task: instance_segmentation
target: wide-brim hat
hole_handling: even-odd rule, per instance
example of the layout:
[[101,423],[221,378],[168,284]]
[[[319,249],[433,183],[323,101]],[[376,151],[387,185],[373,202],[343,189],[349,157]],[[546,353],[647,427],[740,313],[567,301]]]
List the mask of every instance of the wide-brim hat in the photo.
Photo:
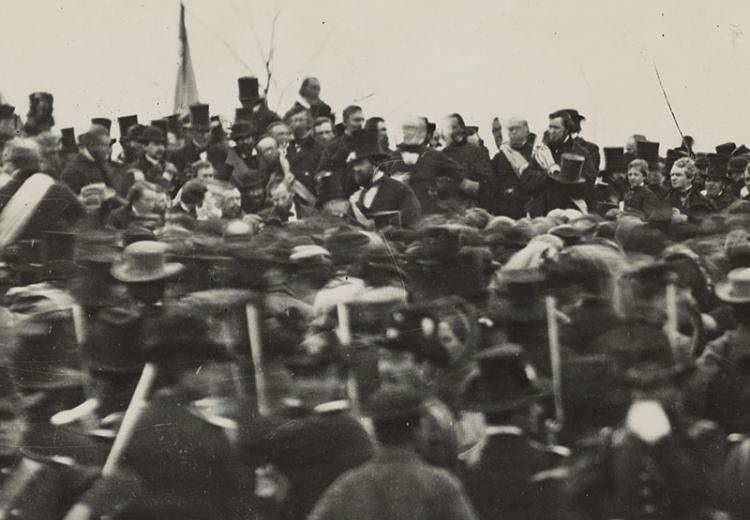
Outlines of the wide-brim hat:
[[153,241],[139,241],[131,244],[126,248],[121,259],[113,264],[111,268],[111,274],[116,280],[127,283],[149,282],[167,279],[181,272],[185,267],[179,263],[169,263],[165,261],[167,248],[165,244]]
[[563,153],[561,157],[560,171],[555,174],[550,174],[550,178],[561,184],[578,184],[585,183],[586,179],[582,177],[582,172],[585,161],[585,157],[579,154]]
[[719,299],[727,303],[750,303],[750,268],[739,268],[730,271],[726,281],[718,283],[715,288],[715,293]]

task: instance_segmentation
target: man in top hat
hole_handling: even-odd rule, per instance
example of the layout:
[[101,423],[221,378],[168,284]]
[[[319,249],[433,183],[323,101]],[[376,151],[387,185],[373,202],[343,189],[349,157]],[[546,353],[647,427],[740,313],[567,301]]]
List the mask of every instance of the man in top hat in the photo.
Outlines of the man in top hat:
[[93,125],[90,129],[79,137],[80,150],[78,155],[70,162],[62,173],[61,179],[72,189],[74,193],[79,194],[84,186],[102,183],[112,190],[116,190],[118,186],[117,179],[110,165],[111,145],[110,135],[104,127],[97,125]]
[[131,115],[121,116],[117,119],[119,131],[119,141],[123,149],[124,159],[123,163],[130,163],[132,162],[137,158],[127,149],[129,144],[128,135],[129,130],[136,125],[138,125],[138,114],[133,114]]
[[389,160],[389,155],[381,148],[377,130],[362,130],[355,132],[352,136],[352,152],[351,163],[355,180],[361,188],[349,197],[353,213],[360,224],[366,226],[372,226],[371,220],[376,213],[388,211],[399,211],[401,216],[401,222],[404,227],[414,227],[421,217],[421,208],[418,200],[412,189],[408,185],[392,179],[385,173],[385,168],[381,165]]
[[177,173],[177,167],[166,160],[166,139],[162,129],[155,126],[146,126],[140,136],[140,143],[143,147],[143,151],[138,160],[128,166],[128,171],[120,189],[121,192],[127,193],[131,186],[138,181],[145,181],[160,186],[168,193],[173,192],[173,186]]
[[561,110],[549,114],[549,125],[545,141],[551,151],[556,164],[562,167],[562,155],[570,153],[584,157],[584,163],[582,167],[582,176],[585,181],[593,185],[598,172],[594,165],[591,155],[587,149],[576,141],[573,136],[580,127],[573,118],[567,111]]
[[267,102],[264,96],[260,94],[258,78],[252,76],[238,77],[239,100],[244,108],[249,112],[247,121],[253,125],[255,142],[266,130],[271,123],[282,120],[279,116],[268,107]]
[[205,104],[190,105],[190,123],[184,126],[186,130],[185,143],[168,155],[168,160],[177,167],[178,175],[173,181],[175,191],[184,183],[187,177],[187,168],[192,164],[201,159],[201,154],[207,149],[211,134],[211,128],[209,110],[209,106]]
[[659,199],[665,198],[669,190],[664,184],[664,175],[659,163],[659,143],[643,140],[635,142],[635,158],[645,160],[648,165],[648,175],[646,181],[648,188],[656,194]]
[[61,140],[62,148],[60,152],[63,160],[63,166],[67,166],[68,162],[79,152],[74,128],[64,128],[60,130],[61,134]]
[[496,185],[496,205],[490,209],[493,214],[508,216],[515,219],[521,218],[526,215],[525,206],[535,193],[544,185],[546,177],[546,169],[538,164],[533,155],[538,142],[537,136],[529,131],[528,123],[525,119],[512,117],[507,122],[508,142],[500,143],[498,153],[492,158],[492,164]]
[[681,158],[675,162],[670,173],[670,179],[672,187],[668,195],[669,202],[673,209],[678,210],[682,215],[689,216],[701,217],[716,211],[715,203],[703,196],[693,185],[693,181],[697,173],[697,169],[693,160],[689,158]]
[[543,496],[543,486],[538,475],[560,465],[567,453],[564,449],[547,447],[531,439],[528,432],[535,429],[533,409],[550,393],[549,383],[536,378],[532,367],[526,362],[524,351],[520,346],[509,344],[483,351],[476,356],[480,368],[466,380],[461,397],[462,410],[483,414],[485,426],[484,439],[460,456],[464,465],[461,477],[467,493],[481,519],[504,518],[512,519],[547,518],[557,505],[551,496]]
[[571,136],[575,142],[587,150],[590,154],[595,172],[600,171],[600,157],[599,146],[586,140],[580,136],[581,130],[581,122],[587,119],[575,109],[562,109],[561,112],[565,112],[569,114],[573,122]]
[[455,183],[459,183],[461,179],[461,166],[442,152],[429,147],[424,144],[427,138],[427,129],[425,120],[420,117],[408,117],[402,125],[403,135],[403,141],[392,154],[393,161],[388,163],[388,173],[393,177],[409,185],[414,192],[420,204],[423,215],[443,213],[448,209],[442,206],[438,190],[438,182],[441,177],[450,179]]
[[230,147],[228,153],[227,162],[234,166],[234,171],[245,169],[258,169],[257,158],[255,155],[255,141],[253,135],[254,131],[251,123],[240,120],[235,123],[231,129],[230,139],[235,145]]
[[476,204],[487,209],[490,201],[485,199],[491,190],[485,188],[492,179],[492,173],[488,154],[480,148],[470,144],[466,140],[466,126],[461,114],[454,113],[444,118],[441,130],[441,137],[445,144],[442,150],[444,154],[459,164],[463,168],[461,181],[454,189],[460,192],[463,202],[472,205]]
[[330,106],[320,99],[321,86],[318,78],[312,77],[308,77],[303,80],[299,90],[299,95],[294,104],[285,115],[283,119],[288,120],[291,115],[301,109],[307,111],[313,120],[319,117],[325,117],[333,121],[335,117]]
[[464,520],[477,517],[459,481],[445,470],[430,466],[423,462],[416,450],[420,419],[424,398],[418,391],[397,386],[377,390],[368,400],[367,409],[372,419],[375,435],[380,445],[380,450],[371,461],[342,475],[324,493],[309,516],[310,520],[331,520],[356,518],[367,519],[386,518],[395,519],[449,519]]
[[714,203],[717,211],[723,211],[733,203],[737,198],[732,191],[730,184],[729,186],[728,167],[729,159],[719,154],[709,154],[707,158],[709,162],[708,175],[705,184],[705,190],[701,190],[701,195]]
[[323,212],[338,218],[343,219],[351,220],[351,210],[349,201],[345,194],[339,178],[331,172],[321,172],[317,177],[317,183],[315,191],[317,195],[317,202],[316,207]]
[[560,156],[560,166],[559,171],[547,175],[543,191],[527,203],[527,211],[533,217],[544,217],[551,211],[555,209],[574,209],[585,214],[595,211],[596,195],[594,190],[584,177],[584,169],[586,164],[590,159],[582,155],[565,153]]
[[345,192],[349,195],[356,190],[356,185],[348,168],[347,160],[352,151],[352,135],[363,127],[365,120],[361,106],[351,105],[345,108],[343,112],[342,124],[344,128],[343,132],[332,140],[324,149],[317,168],[317,172],[325,171],[329,171],[340,177]]

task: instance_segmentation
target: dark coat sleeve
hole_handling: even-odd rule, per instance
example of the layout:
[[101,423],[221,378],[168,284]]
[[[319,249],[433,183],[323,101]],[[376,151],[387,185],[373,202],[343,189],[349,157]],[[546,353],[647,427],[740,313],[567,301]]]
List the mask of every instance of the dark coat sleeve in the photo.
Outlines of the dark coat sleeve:
[[401,190],[400,201],[398,209],[401,213],[403,227],[413,228],[421,218],[421,206],[413,190],[406,184],[399,183],[401,186]]

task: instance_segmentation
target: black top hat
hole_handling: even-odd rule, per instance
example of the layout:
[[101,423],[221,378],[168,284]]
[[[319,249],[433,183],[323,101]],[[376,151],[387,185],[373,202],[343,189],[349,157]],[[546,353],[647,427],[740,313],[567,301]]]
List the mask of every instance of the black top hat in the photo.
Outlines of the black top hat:
[[160,129],[166,141],[166,137],[170,131],[169,126],[169,122],[164,119],[155,119],[157,120],[152,120],[150,126]]
[[729,156],[733,154],[737,147],[734,142],[728,142],[716,146],[715,149],[717,154],[720,154]]
[[650,141],[636,141],[636,157],[639,159],[645,160],[652,169],[658,168],[659,156],[659,143]]
[[365,159],[384,159],[388,158],[388,154],[382,148],[380,143],[379,134],[377,129],[361,129],[353,132],[351,141],[352,151],[356,160]]
[[190,123],[193,128],[210,129],[209,104],[198,103],[189,107],[190,111]]
[[733,173],[744,173],[748,165],[748,158],[743,156],[739,156],[737,157],[733,157],[729,160],[728,165],[728,172]]
[[624,148],[620,147],[604,147],[603,150],[606,166],[605,171],[609,173],[626,171],[628,165],[626,164],[625,159]]
[[15,107],[11,105],[3,104],[4,105],[0,105],[0,119],[7,119],[13,116],[15,109]]
[[91,124],[102,126],[107,129],[107,132],[111,132],[112,120],[108,118],[105,118],[99,117],[97,118],[92,118],[91,120]]
[[139,373],[144,362],[137,340],[139,331],[143,321],[141,315],[132,311],[122,308],[105,308],[99,313],[90,333],[82,349],[85,361],[92,371],[123,373]]
[[461,397],[462,409],[486,413],[499,413],[510,412],[522,409],[550,394],[548,381],[536,378],[533,370],[527,362],[525,352],[521,345],[507,344],[483,351],[475,357],[478,363],[479,370],[470,376],[465,383]]
[[239,100],[243,102],[251,102],[251,103],[260,99],[259,92],[259,83],[258,78],[252,76],[238,77]]
[[725,179],[727,176],[730,157],[722,154],[708,154],[707,158],[708,162],[708,177],[712,180],[720,181]]
[[581,155],[569,153],[564,153],[561,157],[560,171],[556,174],[550,175],[551,178],[560,183],[565,184],[580,184],[587,181],[582,176],[582,171],[585,161],[585,157]]
[[330,172],[329,174],[319,177],[317,185],[318,203],[322,204],[331,200],[339,198],[346,198],[341,182],[338,176]]
[[146,126],[140,136],[139,142],[146,145],[152,142],[162,144],[166,143],[165,135],[162,129],[156,126]]
[[251,122],[253,118],[253,114],[252,109],[242,107],[235,109],[235,123],[240,121]]
[[231,139],[236,141],[242,139],[246,138],[253,135],[254,131],[253,127],[251,123],[245,120],[237,120],[231,128]]
[[61,138],[62,146],[62,152],[67,154],[70,153],[74,153],[78,152],[78,148],[76,140],[75,132],[75,128],[61,128],[62,140]]
[[425,398],[424,394],[414,388],[403,386],[388,385],[377,390],[370,396],[365,404],[365,411],[374,421],[383,420],[392,420],[403,419],[420,415],[422,411]]
[[126,136],[127,136],[129,128],[138,123],[138,117],[135,113],[131,115],[123,116],[118,117],[119,134],[121,139]]

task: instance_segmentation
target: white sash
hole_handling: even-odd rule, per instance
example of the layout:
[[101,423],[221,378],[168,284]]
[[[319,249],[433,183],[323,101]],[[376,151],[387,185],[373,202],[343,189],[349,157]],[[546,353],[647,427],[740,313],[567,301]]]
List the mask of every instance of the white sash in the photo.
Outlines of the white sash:
[[36,173],[29,177],[15,193],[0,214],[0,249],[14,242],[23,231],[30,220],[49,189],[54,183],[53,179],[44,173]]

